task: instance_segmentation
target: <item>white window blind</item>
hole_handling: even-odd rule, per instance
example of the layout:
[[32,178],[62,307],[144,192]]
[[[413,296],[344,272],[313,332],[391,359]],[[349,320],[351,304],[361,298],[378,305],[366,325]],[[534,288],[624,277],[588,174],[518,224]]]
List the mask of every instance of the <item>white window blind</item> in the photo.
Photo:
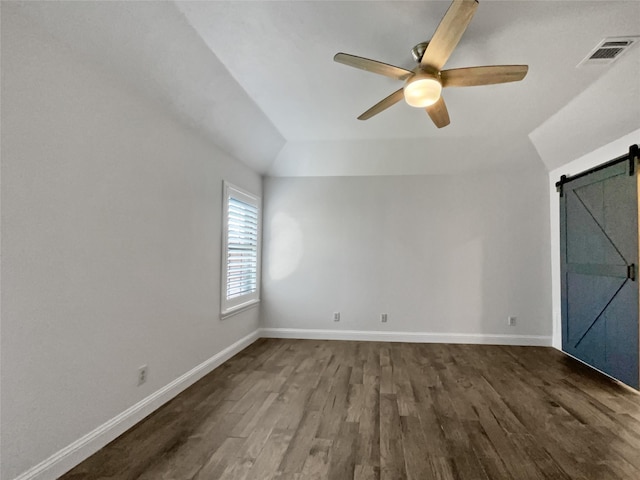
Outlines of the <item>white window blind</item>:
[[224,240],[223,263],[222,296],[222,315],[229,314],[259,301],[260,261],[260,199],[226,182],[224,186]]

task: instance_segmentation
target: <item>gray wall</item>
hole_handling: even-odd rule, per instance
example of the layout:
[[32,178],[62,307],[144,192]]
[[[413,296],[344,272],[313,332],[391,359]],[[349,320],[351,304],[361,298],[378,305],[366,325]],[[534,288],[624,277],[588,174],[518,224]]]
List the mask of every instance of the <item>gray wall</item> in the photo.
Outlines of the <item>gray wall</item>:
[[[464,334],[551,335],[551,326],[548,187],[546,174],[541,165],[538,169],[523,172],[448,176],[281,178],[266,178],[264,186],[265,194],[263,277],[263,327]],[[518,316],[517,327],[506,326],[508,315]],[[341,322],[333,322],[331,313],[341,311]],[[388,323],[380,324],[380,312],[388,313]]]
[[[10,480],[258,328],[258,308],[220,322],[219,301],[222,179],[226,179],[256,194],[262,193],[260,177],[193,132],[180,125],[137,92],[77,58],[36,29],[17,21],[2,9],[2,234],[1,431],[2,464],[0,477]],[[137,388],[137,368],[144,363],[149,366],[148,383]]]

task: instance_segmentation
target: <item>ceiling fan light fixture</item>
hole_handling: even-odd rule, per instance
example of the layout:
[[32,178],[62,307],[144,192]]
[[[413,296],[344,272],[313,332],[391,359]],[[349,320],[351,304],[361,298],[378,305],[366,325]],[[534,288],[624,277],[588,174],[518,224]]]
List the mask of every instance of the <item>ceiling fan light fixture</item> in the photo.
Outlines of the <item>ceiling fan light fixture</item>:
[[[334,56],[334,61],[356,68],[405,82],[404,86],[395,91],[358,116],[358,120],[366,120],[400,102],[403,97],[409,106],[424,109],[438,129],[451,124],[447,107],[441,95],[442,87],[466,87],[522,81],[528,72],[528,65],[490,65],[442,70],[465,32],[478,6],[478,0],[453,0],[450,6],[431,37],[431,41],[419,43],[412,50],[412,55],[418,65],[411,70],[381,62],[340,52]],[[629,43],[624,39],[614,39],[600,46],[609,46],[613,50],[620,47],[619,43]]]
[[404,96],[406,103],[413,107],[422,108],[432,105],[438,101],[441,95],[442,85],[438,78],[434,75],[426,73],[419,73],[407,80],[404,89]]

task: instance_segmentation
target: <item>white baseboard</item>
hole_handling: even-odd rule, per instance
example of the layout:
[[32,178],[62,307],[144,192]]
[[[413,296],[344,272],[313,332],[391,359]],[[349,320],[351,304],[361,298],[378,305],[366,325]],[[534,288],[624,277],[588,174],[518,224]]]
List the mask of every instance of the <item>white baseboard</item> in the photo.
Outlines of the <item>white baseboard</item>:
[[552,346],[552,336],[524,335],[483,334],[438,333],[414,332],[374,331],[340,330],[304,329],[280,328],[260,328],[260,336],[268,338],[283,338],[332,340],[378,341],[387,342],[472,344],[512,345],[517,346]]
[[164,387],[150,395],[118,415],[17,477],[13,480],[54,480],[96,452],[154,411],[210,372],[260,338],[260,333],[258,329],[223,350],[179,377]]

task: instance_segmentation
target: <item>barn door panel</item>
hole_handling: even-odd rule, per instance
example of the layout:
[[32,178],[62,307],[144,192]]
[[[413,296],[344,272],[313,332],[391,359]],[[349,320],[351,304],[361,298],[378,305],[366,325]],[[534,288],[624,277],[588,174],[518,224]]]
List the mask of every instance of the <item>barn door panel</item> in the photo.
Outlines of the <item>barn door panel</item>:
[[563,350],[610,375],[638,389],[638,359],[639,355],[638,328],[638,286],[635,280],[635,272],[638,261],[638,199],[636,175],[629,175],[628,163],[617,163],[562,185],[561,209],[562,307]]

